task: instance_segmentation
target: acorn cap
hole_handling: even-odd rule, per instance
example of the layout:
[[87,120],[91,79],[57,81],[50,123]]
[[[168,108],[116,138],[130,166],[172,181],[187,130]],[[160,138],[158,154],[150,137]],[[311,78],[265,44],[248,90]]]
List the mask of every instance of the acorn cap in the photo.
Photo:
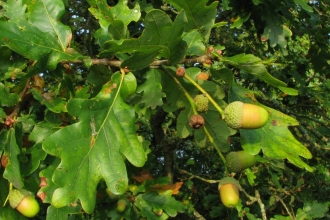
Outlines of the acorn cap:
[[239,151],[237,152],[231,152],[228,154],[227,154],[226,158],[228,169],[229,172],[233,172],[237,173],[242,171],[243,170],[252,166],[254,165],[255,159],[254,155],[252,155],[244,151]]
[[225,108],[224,113],[224,119],[230,128],[240,128],[242,123],[243,113],[243,109],[244,103],[239,101],[236,101],[231,103]]
[[14,189],[9,192],[9,202],[11,207],[15,209],[21,202],[25,197],[31,195],[28,190],[22,189]]
[[221,179],[218,185],[218,189],[220,190],[221,186],[227,184],[232,184],[238,187],[239,190],[241,190],[241,187],[238,181],[232,177],[226,177],[222,179]]

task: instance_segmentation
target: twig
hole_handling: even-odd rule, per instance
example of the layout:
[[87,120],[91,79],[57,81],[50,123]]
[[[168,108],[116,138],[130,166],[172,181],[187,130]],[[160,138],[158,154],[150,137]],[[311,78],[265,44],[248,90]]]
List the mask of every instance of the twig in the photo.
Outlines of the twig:
[[196,219],[199,220],[205,220],[205,219],[201,214],[196,211],[196,210],[195,208],[193,213]]
[[211,184],[215,183],[219,183],[221,181],[219,180],[212,180],[206,179],[201,177],[188,172],[189,171],[183,170],[180,169],[180,171],[179,169],[180,173],[190,175],[190,179],[195,178],[196,178],[208,183],[213,183]]
[[293,213],[292,215],[288,208],[284,202],[279,196],[275,195],[274,196],[275,198],[281,202],[281,203],[284,207],[291,218],[293,220],[295,220],[296,219]]
[[247,196],[250,201],[246,204],[250,205],[254,203],[255,202],[257,202],[260,208],[262,217],[263,220],[267,220],[266,209],[265,211],[265,206],[262,201],[260,197],[259,191],[255,190],[255,197],[250,195],[242,188],[240,190]]
[[255,195],[258,203],[261,210],[262,218],[263,220],[267,220],[266,212],[265,209],[265,205],[262,203],[259,192],[257,191],[259,190],[255,190]]
[[[91,61],[92,65],[103,65],[117,67],[121,67],[122,61],[105,58],[100,58],[102,59],[92,59]],[[191,65],[195,63],[203,63],[207,60],[212,58],[208,55],[202,55],[202,56],[191,58],[184,59],[184,60],[178,63],[182,64]],[[157,60],[153,61],[150,65],[150,67],[155,68],[156,68],[163,65],[167,65],[169,64],[169,60],[165,59],[163,60]],[[61,61],[62,64],[73,63],[79,64],[88,61],[88,59],[83,59],[85,60],[79,60],[69,61],[67,60]]]

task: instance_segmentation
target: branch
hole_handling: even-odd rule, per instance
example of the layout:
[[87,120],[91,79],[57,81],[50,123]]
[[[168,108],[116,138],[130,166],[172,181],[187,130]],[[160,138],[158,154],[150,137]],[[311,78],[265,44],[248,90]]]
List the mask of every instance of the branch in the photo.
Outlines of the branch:
[[295,214],[291,214],[288,208],[284,202],[279,196],[275,195],[274,196],[275,198],[281,202],[281,203],[284,207],[291,218],[293,220],[295,220],[296,219],[294,215]]
[[[99,59],[92,59],[91,61],[92,65],[103,65],[116,67],[120,68],[122,63],[123,62],[119,60],[115,60],[107,58],[103,58]],[[203,63],[207,60],[212,59],[211,55],[202,55],[202,56],[191,58],[184,59],[183,61],[179,62],[179,64],[182,64],[191,65],[195,63]],[[165,59],[163,60],[157,60],[153,61],[150,65],[151,68],[157,68],[162,65],[167,65],[169,64],[169,60]],[[81,60],[68,61],[66,60],[60,62],[63,64],[73,63],[76,64],[81,64],[85,62],[89,62],[89,60],[88,59],[85,59]]]
[[261,212],[262,218],[263,220],[267,220],[266,209],[265,211],[265,206],[262,201],[260,197],[260,192],[259,194],[258,190],[255,190],[255,197],[254,197],[250,195],[242,188],[241,187],[241,191],[247,196],[250,201],[251,202],[247,202],[247,205],[250,205],[254,203],[255,202],[257,202],[259,205]]
[[214,183],[218,183],[221,181],[219,180],[212,180],[206,179],[201,177],[188,172],[188,171],[183,170],[179,170],[180,173],[189,175],[191,177],[188,179],[196,178],[201,180],[205,182],[213,184]]

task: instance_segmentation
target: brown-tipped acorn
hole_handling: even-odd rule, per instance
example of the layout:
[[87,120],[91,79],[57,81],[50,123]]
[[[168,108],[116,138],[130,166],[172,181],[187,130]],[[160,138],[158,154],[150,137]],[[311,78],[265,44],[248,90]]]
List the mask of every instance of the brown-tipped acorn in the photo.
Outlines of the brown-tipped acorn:
[[240,151],[236,152],[231,152],[228,154],[227,154],[226,158],[228,169],[229,172],[233,172],[237,173],[243,171],[243,170],[252,166],[254,166],[253,165],[255,161],[255,156],[248,153],[244,151]]
[[205,123],[205,121],[203,117],[204,116],[202,116],[198,114],[196,115],[191,116],[190,120],[189,121],[190,128],[191,127],[195,129],[198,129],[203,127]]
[[9,200],[10,206],[18,211],[23,215],[27,217],[33,217],[39,213],[40,209],[39,205],[36,200],[27,190],[23,189],[14,189],[9,192]]
[[254,129],[259,128],[263,126],[267,123],[268,119],[268,113],[265,109],[260,106],[252,104],[240,102],[241,101],[236,101],[231,103],[225,108],[224,113],[224,118],[228,126],[235,129],[243,128],[248,129]]
[[117,203],[117,207],[116,208],[118,212],[124,212],[127,206],[128,202],[126,199],[119,199]]
[[239,202],[239,192],[240,186],[237,180],[231,177],[224,177],[219,183],[218,188],[220,196],[221,201],[225,207],[232,208],[236,207]]

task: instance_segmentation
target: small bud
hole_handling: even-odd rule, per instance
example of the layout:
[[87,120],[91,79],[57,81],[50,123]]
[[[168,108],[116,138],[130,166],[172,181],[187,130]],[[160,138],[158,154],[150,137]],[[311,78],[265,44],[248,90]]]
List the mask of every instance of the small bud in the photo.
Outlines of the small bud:
[[176,75],[179,77],[183,77],[185,73],[185,68],[183,67],[178,67],[176,71]]

